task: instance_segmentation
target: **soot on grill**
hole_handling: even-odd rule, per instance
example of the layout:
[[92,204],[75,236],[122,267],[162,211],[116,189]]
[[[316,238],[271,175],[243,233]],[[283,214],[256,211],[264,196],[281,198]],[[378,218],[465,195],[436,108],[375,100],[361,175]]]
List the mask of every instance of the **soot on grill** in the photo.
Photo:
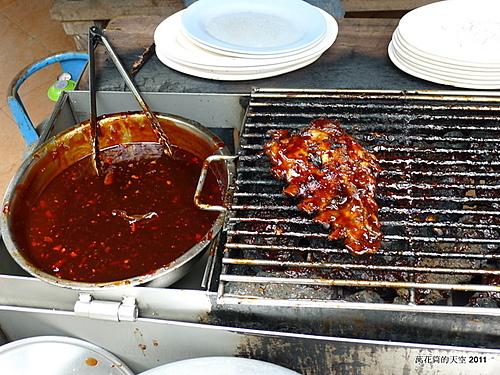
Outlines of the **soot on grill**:
[[[220,295],[227,298],[249,297],[275,299],[339,300],[365,302],[407,304],[436,304],[499,307],[500,247],[500,150],[499,107],[484,103],[472,103],[455,98],[430,97],[424,98],[405,95],[325,93],[303,93],[296,95],[257,91],[252,97],[241,137],[240,155],[234,200],[231,212],[220,277]],[[383,170],[378,181],[377,199],[384,238],[379,251],[371,255],[354,256],[345,249],[341,241],[329,241],[327,230],[312,221],[311,216],[297,209],[298,200],[283,195],[284,183],[274,178],[269,171],[271,166],[262,149],[271,132],[278,129],[297,131],[314,119],[323,116],[341,122],[345,130],[376,156]]]

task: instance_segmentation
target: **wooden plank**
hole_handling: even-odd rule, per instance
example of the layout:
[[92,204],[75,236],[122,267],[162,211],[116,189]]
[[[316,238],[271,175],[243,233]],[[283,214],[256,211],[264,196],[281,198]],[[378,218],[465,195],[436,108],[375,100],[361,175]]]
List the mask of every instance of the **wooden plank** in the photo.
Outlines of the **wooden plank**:
[[418,7],[439,1],[437,0],[341,0],[342,7],[345,12],[371,12],[378,11],[376,12],[391,11],[406,11],[414,9]]
[[165,18],[170,15],[180,10],[185,8],[184,4],[182,0],[81,0],[77,1],[63,0],[54,0],[50,10],[51,19],[59,21],[84,21],[109,20],[116,17],[130,15],[161,15]]
[[106,34],[110,34],[119,37],[129,34],[139,38],[146,38],[145,43],[152,42],[152,38],[155,30],[160,23],[166,18],[162,16],[157,15],[155,16],[130,16],[116,17],[109,22],[107,27]]
[[[391,19],[338,19],[339,29],[338,37],[331,49],[342,49],[351,46],[358,51],[372,55],[381,55],[379,43],[382,42],[387,44],[395,28],[397,27],[398,21]],[[139,16],[125,16],[115,18],[108,23],[106,30],[106,35],[116,41],[117,46],[127,48],[132,48],[135,46],[145,46],[153,43],[153,35],[158,24],[165,19],[161,16],[153,16],[149,17]],[[351,47],[348,52],[352,52]]]

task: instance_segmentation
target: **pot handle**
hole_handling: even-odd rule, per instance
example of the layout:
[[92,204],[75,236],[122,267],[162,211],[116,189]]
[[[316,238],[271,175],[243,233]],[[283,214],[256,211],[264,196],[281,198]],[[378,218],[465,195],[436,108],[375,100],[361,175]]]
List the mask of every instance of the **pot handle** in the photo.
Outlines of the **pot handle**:
[[205,182],[208,171],[209,166],[212,161],[226,161],[234,164],[234,160],[238,158],[238,156],[226,155],[211,155],[205,159],[202,168],[194,196],[194,204],[199,208],[203,210],[212,211],[217,211],[221,212],[229,210],[227,207],[219,205],[213,205],[200,202],[201,193]]

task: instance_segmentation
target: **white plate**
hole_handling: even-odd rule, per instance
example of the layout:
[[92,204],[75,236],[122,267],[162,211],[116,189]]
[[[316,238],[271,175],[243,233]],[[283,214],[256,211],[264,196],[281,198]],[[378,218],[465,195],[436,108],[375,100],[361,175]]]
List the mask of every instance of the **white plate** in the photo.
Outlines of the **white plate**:
[[447,75],[439,74],[434,71],[425,69],[403,59],[393,47],[392,42],[388,50],[390,59],[398,68],[407,73],[421,79],[441,84],[470,89],[493,90],[500,88],[500,82],[496,82],[486,83],[478,81],[465,79],[461,80]]
[[281,366],[258,360],[234,357],[204,357],[179,361],[160,366],[146,371],[138,375],[165,375],[169,374],[182,375],[300,375],[296,372],[288,369]]
[[252,80],[272,77],[297,70],[310,64],[317,60],[321,55],[314,56],[309,60],[299,63],[292,63],[291,65],[277,69],[267,70],[263,70],[257,69],[252,72],[231,72],[231,73],[219,70],[211,69],[200,69],[180,63],[169,58],[162,54],[157,52],[157,56],[160,61],[167,66],[173,69],[183,73],[202,78],[217,80],[234,81]]
[[465,77],[469,79],[480,81],[489,81],[493,80],[500,81],[500,70],[495,71],[489,70],[471,70],[465,67],[454,66],[434,60],[427,59],[424,57],[414,54],[402,45],[396,35],[392,38],[392,44],[393,48],[403,60],[421,67],[427,70],[430,70],[440,74],[448,75],[460,79]]
[[309,64],[318,59],[321,55],[321,53],[316,54],[303,59],[291,61],[285,63],[266,65],[255,67],[246,67],[224,66],[219,67],[199,64],[194,64],[177,59],[174,57],[157,50],[156,53],[160,61],[167,61],[191,68],[196,71],[202,71],[223,74],[228,76],[235,75],[250,75],[259,74],[267,72],[274,72],[300,65],[304,63]]
[[181,30],[187,40],[203,49],[222,55],[230,57],[242,58],[253,59],[269,59],[277,57],[277,58],[290,57],[308,50],[316,46],[323,38],[322,37],[313,43],[307,45],[302,48],[286,52],[270,53],[262,54],[256,53],[250,53],[234,51],[223,50],[206,44],[201,43],[191,37],[182,30]]
[[177,12],[160,23],[156,29],[154,35],[154,39],[156,46],[156,53],[160,59],[164,62],[168,60],[168,65],[174,63],[188,66],[197,70],[210,70],[222,72],[257,73],[264,70],[276,70],[296,64],[300,64],[315,60],[335,42],[338,34],[338,25],[336,20],[328,13],[320,9],[318,9],[323,16],[327,23],[327,29],[325,34],[318,44],[297,54],[263,59],[239,58],[226,56],[214,53],[195,45],[185,38],[182,32],[180,32],[180,24],[183,11]]
[[14,341],[0,346],[0,374],[19,375],[35,374],[44,375],[92,374],[97,375],[135,375],[120,359],[102,348],[90,343],[76,338],[55,336],[38,336]]
[[476,65],[489,65],[498,66],[500,59],[500,0],[449,0],[430,4],[416,9],[403,16],[398,27],[400,34],[408,44],[420,50],[433,55],[458,62]]
[[469,72],[483,74],[483,73],[487,74],[491,73],[495,74],[500,72],[500,64],[496,65],[486,66],[475,65],[466,63],[462,63],[426,53],[415,48],[408,44],[402,37],[399,32],[399,29],[396,29],[393,34],[392,40],[397,44],[397,49],[401,49],[408,54],[432,64],[435,64],[451,70],[463,70]]
[[180,24],[182,15],[184,11],[180,11],[169,17],[160,23],[156,29],[154,34],[154,38],[157,53],[161,54],[169,59],[184,65],[188,65],[199,69],[232,70],[251,71],[257,69],[264,69],[270,67],[275,69],[280,66],[289,65],[294,62],[299,63],[311,59],[327,50],[334,42],[338,34],[338,25],[335,19],[325,11],[318,9],[327,22],[326,33],[319,43],[314,46],[299,53],[291,55],[268,58],[256,58],[258,59],[225,56],[203,49],[187,40],[180,30]]
[[286,68],[315,60],[322,54],[320,53],[296,60],[281,63],[250,67],[224,66],[214,66],[188,62],[178,59],[174,56],[169,55],[157,50],[156,53],[159,59],[167,59],[182,65],[198,70],[227,74],[252,74],[277,71]]
[[434,72],[428,71],[419,66],[415,66],[401,58],[395,50],[391,41],[388,48],[388,53],[391,60],[398,68],[406,73],[418,78],[426,80],[431,82],[463,88],[469,89],[492,90],[500,89],[500,82],[496,82],[491,84],[486,84],[472,80],[466,80],[460,81],[455,78],[444,75],[436,74]]
[[413,53],[425,58],[429,60],[437,61],[443,64],[452,66],[453,67],[459,67],[466,68],[472,70],[484,71],[491,70],[495,71],[500,69],[500,63],[482,63],[460,60],[450,58],[445,56],[441,56],[419,49],[407,42],[401,34],[398,27],[395,32],[397,38],[400,43]]
[[407,59],[402,55],[399,52],[392,43],[392,51],[393,55],[398,61],[414,71],[415,72],[420,72],[430,77],[434,77],[438,79],[446,80],[452,82],[456,84],[461,84],[474,85],[492,88],[500,86],[500,79],[481,79],[471,78],[470,76],[466,75],[451,74],[446,72],[443,72],[433,68],[429,68],[417,63]]
[[318,41],[325,34],[326,24],[324,18],[316,8],[301,0],[199,0],[187,8],[182,17],[182,30],[198,43],[223,51],[251,54],[272,54],[285,53],[302,49]]

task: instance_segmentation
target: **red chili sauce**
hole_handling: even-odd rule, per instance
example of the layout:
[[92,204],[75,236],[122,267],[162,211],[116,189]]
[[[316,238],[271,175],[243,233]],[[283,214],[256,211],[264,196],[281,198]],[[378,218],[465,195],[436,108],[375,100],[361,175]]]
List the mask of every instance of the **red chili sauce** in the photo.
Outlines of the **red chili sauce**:
[[[33,264],[45,272],[64,279],[86,282],[112,282],[147,274],[173,261],[192,247],[211,229],[219,213],[201,210],[194,205],[193,199],[203,160],[184,150],[174,147],[172,159],[163,155],[157,159],[145,158],[138,160],[113,163],[111,170],[99,176],[93,171],[90,156],[75,163],[54,178],[42,192],[37,202],[29,213],[21,232],[16,234],[17,238],[26,238],[24,253]],[[221,189],[213,173],[209,171],[201,199],[204,203],[221,204]]]

